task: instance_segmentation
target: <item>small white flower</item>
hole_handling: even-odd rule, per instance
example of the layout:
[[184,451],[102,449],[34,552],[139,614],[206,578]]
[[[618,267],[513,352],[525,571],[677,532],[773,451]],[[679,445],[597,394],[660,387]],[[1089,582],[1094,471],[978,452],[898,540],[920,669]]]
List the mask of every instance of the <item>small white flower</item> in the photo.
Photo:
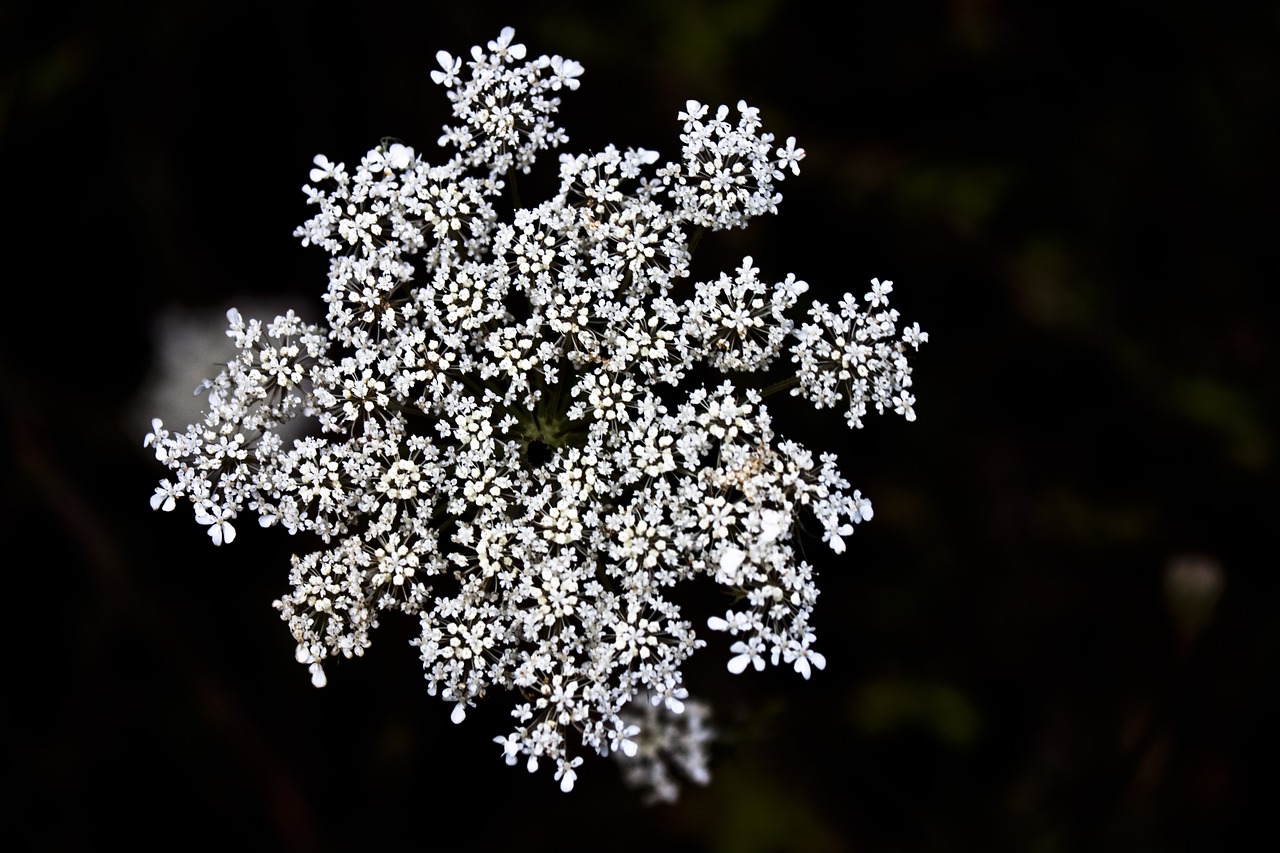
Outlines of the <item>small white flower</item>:
[[205,501],[195,507],[195,519],[199,524],[209,525],[208,533],[214,545],[230,544],[234,541],[236,532],[229,520],[236,515],[233,509],[207,501]]
[[526,54],[526,47],[522,44],[511,44],[515,34],[514,28],[508,26],[503,28],[497,40],[488,41],[488,48],[497,58],[504,58],[509,57],[514,60],[523,59]]
[[747,552],[735,547],[730,547],[725,549],[720,558],[720,567],[721,573],[727,576],[731,576],[737,573],[747,556]]
[[432,80],[437,84],[452,87],[457,81],[457,76],[461,69],[462,59],[453,57],[448,51],[438,50],[435,57],[442,70],[431,70],[430,75]]
[[853,526],[848,524],[830,526],[825,529],[823,537],[824,541],[828,544],[835,553],[840,554],[845,553],[846,547],[843,537],[853,534]]
[[573,790],[575,781],[577,777],[576,768],[582,765],[583,760],[580,756],[568,761],[562,758],[557,760],[557,771],[554,777],[561,782],[560,787],[563,792],[567,793]]
[[508,766],[514,766],[517,762],[521,743],[520,734],[517,732],[507,736],[498,736],[493,739],[494,742],[503,746],[503,755],[505,762]]
[[335,165],[323,155],[318,154],[312,159],[315,166],[309,173],[309,177],[311,181],[318,183],[334,176]]
[[786,660],[793,663],[794,669],[808,681],[811,675],[811,668],[825,669],[826,661],[822,654],[812,650],[809,645],[816,639],[812,633],[805,633],[800,640],[791,640],[784,654]]
[[571,90],[577,90],[581,83],[577,78],[585,71],[581,64],[573,60],[565,59],[557,55],[552,57],[550,61],[552,72],[551,86],[552,90],[557,90],[564,86]]
[[867,301],[868,307],[875,308],[888,305],[888,294],[893,290],[893,281],[887,281],[881,282],[879,279],[871,279],[871,290],[863,296]]
[[766,545],[776,540],[782,533],[784,529],[783,525],[785,518],[782,513],[771,509],[766,509],[761,514],[761,531],[760,544]]
[[414,157],[414,149],[399,143],[394,143],[389,146],[386,159],[387,164],[391,169],[399,171],[408,168]]
[[795,176],[800,174],[799,162],[805,158],[805,149],[796,147],[796,140],[793,136],[787,138],[785,147],[777,148],[776,155],[779,159],[779,167],[783,169],[790,169]]
[[896,413],[904,416],[907,421],[915,421],[916,415],[913,406],[915,400],[915,396],[904,390],[900,394],[893,396],[894,409]]
[[874,514],[872,505],[870,501],[862,496],[859,490],[855,490],[852,496],[855,506],[855,511],[853,515],[854,522],[869,521],[873,519]]
[[172,511],[176,506],[176,499],[183,496],[181,490],[172,484],[166,479],[161,482],[150,499],[150,503],[153,510],[162,510],[166,512]]
[[159,418],[153,418],[151,422],[152,431],[145,436],[143,447],[155,446],[159,447],[168,436],[168,431],[163,429],[163,421]]
[[749,664],[754,667],[756,671],[763,671],[766,664],[762,655],[763,647],[763,642],[757,637],[750,643],[740,641],[733,644],[729,649],[736,655],[728,661],[727,667],[731,673],[741,674]]

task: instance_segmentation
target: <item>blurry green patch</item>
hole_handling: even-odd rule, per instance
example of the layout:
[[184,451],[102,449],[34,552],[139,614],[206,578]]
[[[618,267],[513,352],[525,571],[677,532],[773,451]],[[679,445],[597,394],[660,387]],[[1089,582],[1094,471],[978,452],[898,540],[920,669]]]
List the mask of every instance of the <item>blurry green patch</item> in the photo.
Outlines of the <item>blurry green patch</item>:
[[950,19],[948,35],[951,42],[967,54],[977,57],[987,55],[999,41],[1000,15],[994,5],[984,0],[952,0],[944,6]]
[[1069,284],[1077,275],[1068,246],[1062,240],[1051,237],[1040,237],[1028,241],[1014,258],[1009,279],[1015,302],[1022,316],[1035,325],[1050,328],[1069,328],[1085,324],[1093,313],[1086,298]]
[[666,22],[663,32],[667,61],[679,67],[684,78],[697,80],[718,79],[730,65],[732,52],[738,43],[756,38],[765,30],[778,11],[776,0],[731,0],[707,3],[689,3],[682,0],[666,0],[652,5],[654,10],[662,15]]
[[914,485],[905,485],[898,481],[885,481],[876,484],[874,495],[875,521],[883,524],[883,529],[891,529],[920,536],[927,532],[941,537],[942,519],[938,517],[936,498],[927,489]]
[[846,849],[838,832],[824,821],[815,802],[800,785],[786,784],[780,777],[762,772],[756,764],[725,764],[715,767],[714,783],[709,792],[717,799],[711,850],[721,853],[773,853],[796,850],[824,853]]
[[777,0],[711,0],[691,4],[685,0],[644,0],[635,3],[585,14],[564,10],[559,14],[542,18],[543,36],[562,46],[564,53],[584,59],[601,54],[603,33],[619,30],[635,41],[619,49],[636,50],[635,43],[644,43],[650,64],[675,80],[698,81],[701,92],[729,88],[735,59],[751,54],[752,45],[770,31],[784,6]]
[[1075,483],[1068,482],[1048,490],[1037,514],[1038,533],[1047,541],[1086,547],[1090,549],[1137,543],[1152,537],[1161,521],[1159,508],[1152,504],[1103,498],[1097,494],[1083,493]]
[[0,139],[4,138],[10,118],[18,104],[25,103],[38,108],[57,102],[91,76],[98,58],[98,45],[86,36],[66,39],[11,69],[0,72]]
[[97,63],[99,50],[97,42],[87,37],[72,37],[55,44],[46,52],[33,58],[20,72],[25,93],[34,103],[42,104],[57,100],[89,77]]
[[978,233],[1000,204],[1012,182],[1013,172],[1008,166],[995,164],[921,163],[904,170],[893,197],[903,213],[912,218],[924,216],[942,219],[958,232],[968,234]]
[[853,697],[852,716],[855,727],[865,735],[883,735],[911,731],[923,731],[946,745],[960,749],[970,746],[979,735],[980,721],[978,712],[963,693],[953,687],[932,681],[897,678],[884,678],[865,683]]
[[1270,436],[1260,422],[1250,400],[1243,392],[1216,378],[1198,376],[1179,379],[1174,388],[1174,405],[1188,421],[1218,434],[1224,443],[1227,454],[1242,467],[1253,470],[1264,468],[1269,462],[1271,455]]

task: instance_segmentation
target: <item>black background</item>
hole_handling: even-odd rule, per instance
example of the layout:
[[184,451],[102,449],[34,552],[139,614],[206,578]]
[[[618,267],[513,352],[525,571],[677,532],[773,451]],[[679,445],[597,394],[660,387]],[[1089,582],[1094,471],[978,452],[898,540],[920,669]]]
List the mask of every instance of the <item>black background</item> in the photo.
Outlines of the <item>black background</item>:
[[[1267,2],[1237,16],[1181,0],[1155,5],[997,2],[848,3],[836,14],[815,3],[638,1],[624,4],[160,3],[0,4],[0,162],[3,168],[6,326],[0,348],[7,635],[3,707],[6,830],[22,849],[99,849],[109,842],[340,850],[386,843],[545,850],[1232,850],[1268,805],[1261,792],[1276,758],[1271,684],[1280,647],[1275,553],[1277,350],[1274,312],[1280,7]],[[589,760],[572,795],[561,795],[550,775],[505,767],[491,737],[508,729],[498,697],[454,728],[447,705],[427,696],[406,625],[387,619],[367,659],[331,668],[328,688],[314,691],[270,602],[284,591],[290,541],[242,520],[236,544],[216,550],[186,512],[153,514],[147,501],[163,470],[140,446],[151,416],[139,408],[157,369],[156,317],[178,308],[220,319],[234,301],[285,296],[303,316],[319,320],[326,259],[290,235],[309,214],[300,189],[316,152],[351,164],[385,136],[431,153],[448,105],[428,76],[438,48],[462,55],[509,23],[530,51],[578,58],[587,71],[561,110],[575,153],[613,143],[678,154],[676,113],[687,100],[760,106],[766,127],[808,149],[802,175],[785,182],[780,217],[702,243],[695,271],[708,276],[750,254],[773,281],[793,271],[823,299],[890,277],[896,307],[931,334],[915,362],[918,422],[885,417],[850,435],[837,415],[778,405],[784,434],[841,454],[843,471],[877,506],[841,560],[814,546],[822,592],[815,620],[828,668],[807,682],[785,669],[730,678],[715,642],[686,668],[692,689],[714,703],[720,731],[710,787],[689,789],[676,807],[642,807],[605,760]],[[1222,594],[1203,630],[1178,630],[1191,605],[1168,597],[1169,567],[1190,560],[1216,567]]]

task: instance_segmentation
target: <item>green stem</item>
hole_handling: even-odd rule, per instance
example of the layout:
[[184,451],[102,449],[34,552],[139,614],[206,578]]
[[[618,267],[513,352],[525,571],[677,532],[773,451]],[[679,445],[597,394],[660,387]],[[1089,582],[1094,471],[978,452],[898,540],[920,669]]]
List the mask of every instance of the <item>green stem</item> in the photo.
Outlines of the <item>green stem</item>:
[[516,171],[513,166],[507,173],[506,178],[509,184],[511,192],[511,199],[514,210],[520,210],[522,207],[516,175]]
[[767,397],[796,385],[799,381],[799,376],[792,376],[774,383],[761,391],[760,393],[762,397]]
[[471,377],[467,374],[456,370],[455,374],[461,381],[477,395],[477,402],[483,402],[485,393],[488,389],[484,386],[478,383]]
[[700,241],[705,231],[705,227],[701,225],[698,225],[689,239],[688,248],[689,254],[692,255],[696,247]]

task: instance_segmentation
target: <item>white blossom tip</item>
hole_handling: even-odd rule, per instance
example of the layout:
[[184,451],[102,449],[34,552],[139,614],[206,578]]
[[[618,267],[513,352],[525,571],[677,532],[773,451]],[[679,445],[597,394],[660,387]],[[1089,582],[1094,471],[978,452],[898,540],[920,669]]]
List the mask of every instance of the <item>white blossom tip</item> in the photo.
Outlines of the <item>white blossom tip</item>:
[[737,571],[747,557],[747,553],[735,547],[730,547],[723,552],[720,559],[720,566],[722,571],[730,574]]

